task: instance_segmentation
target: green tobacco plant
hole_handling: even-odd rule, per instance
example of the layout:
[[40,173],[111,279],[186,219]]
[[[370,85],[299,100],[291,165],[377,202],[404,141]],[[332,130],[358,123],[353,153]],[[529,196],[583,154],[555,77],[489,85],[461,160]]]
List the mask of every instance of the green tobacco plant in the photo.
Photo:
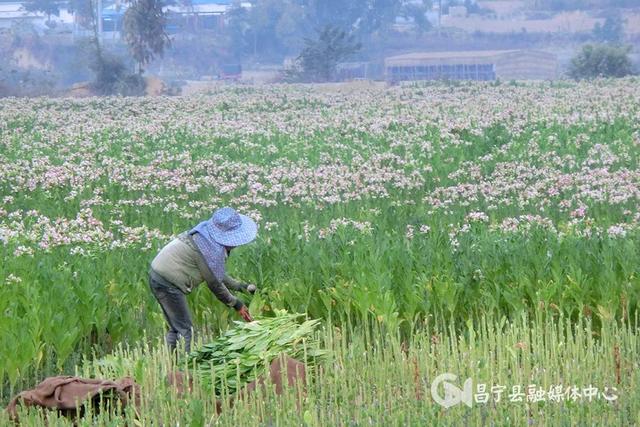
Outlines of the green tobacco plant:
[[[469,319],[488,314],[511,321],[524,313],[534,319],[589,319],[596,334],[605,322],[624,322],[635,317],[640,295],[640,222],[638,197],[640,86],[636,77],[605,80],[491,85],[477,81],[448,86],[438,83],[388,87],[364,84],[353,91],[333,91],[333,87],[302,85],[218,88],[207,95],[177,98],[3,98],[0,104],[0,355],[1,398],[7,399],[11,391],[31,386],[44,376],[70,372],[74,364],[91,353],[100,359],[120,344],[134,346],[150,337],[162,337],[166,320],[149,289],[147,271],[152,258],[172,237],[211,215],[214,208],[229,205],[256,219],[261,228],[256,243],[235,250],[226,265],[231,276],[257,285],[261,293],[246,301],[253,313],[271,317],[279,308],[329,322],[337,328],[381,329],[405,338],[435,319],[459,332]],[[187,298],[199,336],[213,336],[234,326],[237,316],[202,286]]]
[[[177,369],[165,346],[158,341],[129,348],[120,345],[108,358],[85,361],[77,366],[75,374],[83,377],[104,378],[132,377],[140,385],[141,403],[137,413],[131,408],[123,415],[89,412],[75,424],[54,412],[44,414],[33,408],[25,408],[20,415],[21,427],[55,426],[182,425],[217,425],[222,426],[255,425],[299,426],[354,425],[481,425],[492,419],[497,426],[526,425],[632,425],[640,409],[640,375],[635,361],[640,350],[637,338],[637,318],[629,322],[608,322],[596,331],[590,319],[519,318],[513,321],[491,316],[480,316],[457,329],[448,321],[427,321],[408,340],[390,340],[387,331],[376,328],[365,330],[359,325],[350,327],[325,321],[317,332],[320,346],[330,352],[319,368],[310,372],[303,397],[297,387],[285,387],[282,395],[276,397],[270,388],[259,388],[230,407],[224,404],[220,415],[216,414],[216,398],[208,387],[199,387],[200,374],[193,377],[194,386],[180,395],[167,381],[167,376]],[[446,409],[435,402],[431,389],[437,376],[449,372],[458,378],[450,383],[459,388],[469,378],[472,383],[472,408],[461,403]],[[0,411],[0,425],[10,425],[5,411]],[[236,386],[222,385],[222,395],[229,395]],[[562,394],[550,399],[549,391],[561,388]],[[232,367],[228,379],[236,378],[236,367]],[[584,391],[597,389],[597,395],[586,396]],[[442,383],[437,390],[444,393]],[[179,368],[188,368],[185,362]]]

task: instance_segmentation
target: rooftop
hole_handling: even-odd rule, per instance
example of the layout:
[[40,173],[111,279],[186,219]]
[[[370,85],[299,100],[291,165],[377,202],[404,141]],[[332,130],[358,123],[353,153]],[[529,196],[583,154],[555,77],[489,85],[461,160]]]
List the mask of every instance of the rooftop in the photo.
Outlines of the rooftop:
[[415,60],[438,59],[461,58],[489,57],[493,57],[498,55],[516,52],[519,50],[487,50],[483,51],[456,51],[434,52],[421,52],[399,55],[386,58],[387,60],[398,61],[406,60],[410,61]]
[[[191,11],[201,14],[223,14],[230,8],[231,0],[227,1],[223,0],[192,0],[192,7]],[[103,7],[103,16],[123,16],[128,6],[127,4],[121,4],[117,5],[114,3]],[[172,6],[165,6],[163,10],[180,13],[188,11],[189,10],[180,5],[174,5]]]

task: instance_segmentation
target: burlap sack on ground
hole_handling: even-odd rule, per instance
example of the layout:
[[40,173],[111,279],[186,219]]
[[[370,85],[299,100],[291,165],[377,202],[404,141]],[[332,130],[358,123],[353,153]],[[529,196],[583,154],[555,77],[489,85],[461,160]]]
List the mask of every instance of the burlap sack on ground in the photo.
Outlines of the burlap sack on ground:
[[[131,378],[123,378],[115,381],[96,379],[87,379],[69,376],[48,377],[32,390],[23,391],[13,398],[7,407],[8,412],[14,421],[18,421],[18,406],[37,407],[58,411],[62,415],[72,418],[82,417],[84,413],[89,407],[96,411],[100,411],[100,401],[111,401],[113,406],[118,400],[123,408],[132,403],[138,409],[140,402],[140,388]],[[254,392],[259,387],[274,386],[276,395],[281,395],[286,386],[293,387],[299,382],[303,387],[306,383],[306,367],[304,363],[284,355],[275,359],[270,365],[268,377],[265,375],[246,385],[236,396],[232,397],[229,403],[231,407],[236,399],[245,397]],[[183,394],[192,389],[192,382],[190,377],[187,385],[184,374],[180,372],[174,372],[169,375],[168,383],[175,388],[179,394]],[[222,401],[216,401],[216,412],[220,413],[222,406]]]
[[104,403],[110,401],[113,407],[118,400],[122,407],[132,404],[137,408],[139,404],[139,388],[132,379],[127,377],[115,381],[95,379],[87,379],[69,376],[48,377],[33,389],[24,391],[12,399],[6,409],[12,419],[17,421],[18,406],[33,406],[47,409],[56,410],[63,415],[73,418],[83,415],[86,409],[90,407],[96,411],[100,411],[100,400]]

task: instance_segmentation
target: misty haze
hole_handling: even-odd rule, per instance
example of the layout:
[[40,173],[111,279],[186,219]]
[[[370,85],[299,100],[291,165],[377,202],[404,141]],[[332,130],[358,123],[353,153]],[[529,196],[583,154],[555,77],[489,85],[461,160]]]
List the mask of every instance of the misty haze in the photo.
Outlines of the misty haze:
[[[48,94],[59,96],[175,94],[204,91],[221,84],[263,84],[285,82],[345,82],[358,80],[393,83],[406,80],[555,80],[569,77],[622,76],[637,72],[638,52],[633,49],[640,39],[640,4],[634,0],[516,0],[512,1],[432,0],[263,0],[257,1],[193,0],[145,1],[75,0],[43,0],[21,1],[0,0],[0,95],[26,96]],[[571,63],[586,46],[605,49],[595,55],[605,55],[614,65],[575,70]]]
[[640,418],[640,0],[0,0],[0,426],[332,427],[397,426],[633,426]]

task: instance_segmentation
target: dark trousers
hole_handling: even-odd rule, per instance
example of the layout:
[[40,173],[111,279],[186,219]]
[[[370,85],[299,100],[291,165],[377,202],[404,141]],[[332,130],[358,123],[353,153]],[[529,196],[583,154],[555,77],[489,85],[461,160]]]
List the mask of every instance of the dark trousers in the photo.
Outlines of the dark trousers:
[[166,336],[166,342],[171,351],[176,349],[178,339],[183,338],[186,352],[190,352],[190,348],[192,339],[192,321],[185,294],[176,287],[168,285],[162,284],[150,277],[149,282],[151,290],[161,307],[165,318],[169,326],[169,330]]

